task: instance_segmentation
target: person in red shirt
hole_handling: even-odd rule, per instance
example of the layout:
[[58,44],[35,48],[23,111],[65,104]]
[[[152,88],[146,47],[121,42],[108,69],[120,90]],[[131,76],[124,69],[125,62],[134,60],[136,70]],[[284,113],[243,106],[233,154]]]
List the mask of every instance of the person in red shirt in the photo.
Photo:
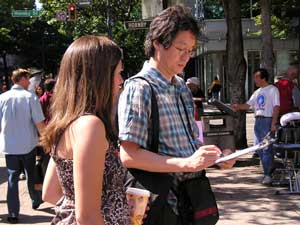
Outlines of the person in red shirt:
[[294,100],[298,101],[300,100],[296,100],[297,91],[299,92],[298,88],[294,85],[293,80],[295,80],[300,72],[299,67],[299,66],[295,64],[291,64],[287,71],[281,79],[275,83],[275,85],[278,89],[280,94],[280,116],[281,116],[287,113],[297,110],[298,107],[300,103]]
[[40,104],[41,102],[43,112],[45,117],[45,124],[49,124],[47,123],[49,122],[51,117],[50,116],[49,112],[50,106],[51,101],[50,101],[53,94],[53,90],[56,82],[54,79],[47,79],[44,84],[45,91],[43,95],[39,98]]

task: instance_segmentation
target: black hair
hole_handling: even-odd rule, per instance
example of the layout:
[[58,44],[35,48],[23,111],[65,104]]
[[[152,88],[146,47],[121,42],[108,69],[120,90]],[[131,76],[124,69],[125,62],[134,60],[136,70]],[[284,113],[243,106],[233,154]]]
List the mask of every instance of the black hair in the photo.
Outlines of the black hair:
[[268,71],[264,68],[258,68],[260,69],[256,69],[253,74],[257,73],[258,71],[260,73],[260,77],[261,79],[265,79],[265,81],[268,81],[269,77],[269,75]]
[[164,10],[156,17],[153,20],[150,25],[150,28],[145,41],[145,53],[148,58],[153,57],[155,49],[154,48],[153,42],[156,40],[166,48],[166,49],[170,47],[172,42],[175,38],[179,31],[190,31],[194,34],[196,38],[199,36],[199,28],[197,22],[191,13],[189,9],[183,6],[179,5],[175,5]]

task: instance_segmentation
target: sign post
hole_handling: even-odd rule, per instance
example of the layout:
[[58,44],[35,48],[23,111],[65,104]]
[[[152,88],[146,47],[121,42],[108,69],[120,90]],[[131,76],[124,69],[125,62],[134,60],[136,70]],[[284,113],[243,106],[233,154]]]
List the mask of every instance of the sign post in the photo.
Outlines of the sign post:
[[92,5],[92,0],[78,0],[78,3],[79,7],[87,7],[91,5]]
[[148,29],[150,26],[151,20],[142,20],[140,21],[125,21],[125,28],[129,30],[135,30],[144,29]]
[[56,19],[59,21],[66,21],[67,17],[67,12],[63,11],[60,11],[56,12]]
[[39,16],[41,11],[37,10],[29,10],[26,9],[22,10],[12,10],[11,14],[13,18],[14,17],[37,17]]

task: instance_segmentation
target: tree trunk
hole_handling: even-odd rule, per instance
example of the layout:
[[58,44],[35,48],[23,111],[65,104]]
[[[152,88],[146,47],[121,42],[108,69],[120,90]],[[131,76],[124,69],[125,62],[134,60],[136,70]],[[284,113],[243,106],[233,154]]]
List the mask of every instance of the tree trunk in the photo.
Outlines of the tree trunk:
[[[241,16],[240,11],[240,0],[222,0],[223,3],[227,26],[227,40],[226,44],[227,60],[227,72],[229,84],[229,88],[231,91],[231,103],[245,103],[245,91],[246,66],[246,62],[244,58],[243,42],[242,31]],[[234,121],[234,125],[235,131],[235,138],[236,148],[239,149],[247,147],[246,132],[246,116],[244,112],[243,113],[239,113],[239,117]]]
[[271,0],[260,0],[261,9],[262,35],[262,58],[261,63],[263,68],[267,69],[270,75],[269,79],[270,83],[274,81],[274,69],[273,71],[274,65],[274,61],[273,42],[272,38],[271,21],[271,14],[270,16],[271,10]]

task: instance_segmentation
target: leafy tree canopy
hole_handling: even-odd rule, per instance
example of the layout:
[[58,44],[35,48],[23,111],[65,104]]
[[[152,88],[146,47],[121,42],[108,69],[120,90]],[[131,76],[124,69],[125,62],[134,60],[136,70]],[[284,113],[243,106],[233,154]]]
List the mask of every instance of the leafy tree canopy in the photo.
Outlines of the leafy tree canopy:
[[49,72],[56,73],[63,53],[71,42],[83,35],[89,34],[108,35],[124,50],[124,72],[125,76],[130,76],[136,73],[141,67],[144,57],[143,46],[146,30],[131,31],[124,28],[124,22],[130,20],[141,20],[141,0],[93,0],[91,6],[80,8],[77,4],[76,9],[77,17],[75,21],[57,21],[56,16],[57,12],[65,11],[68,15],[68,10],[69,4],[76,4],[77,1],[72,0],[68,1],[52,0],[43,1],[43,10],[39,18],[16,18],[11,16],[11,9],[35,9],[34,1],[6,0],[0,0],[0,16],[5,19],[0,21],[0,49],[7,53],[20,55],[25,58],[24,65],[26,67],[36,66]]

